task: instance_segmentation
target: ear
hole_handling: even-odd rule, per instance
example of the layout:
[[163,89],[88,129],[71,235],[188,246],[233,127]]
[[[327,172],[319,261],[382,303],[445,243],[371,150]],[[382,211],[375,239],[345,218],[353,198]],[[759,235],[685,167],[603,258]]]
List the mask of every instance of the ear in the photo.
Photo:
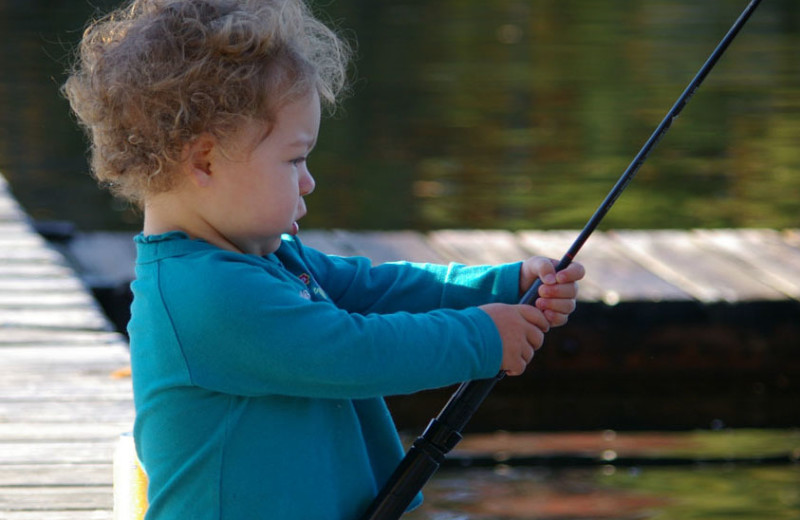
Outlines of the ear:
[[211,166],[211,155],[216,145],[216,140],[209,134],[204,134],[184,146],[182,157],[182,169],[192,183],[199,187],[204,187],[208,186],[211,180],[212,173]]

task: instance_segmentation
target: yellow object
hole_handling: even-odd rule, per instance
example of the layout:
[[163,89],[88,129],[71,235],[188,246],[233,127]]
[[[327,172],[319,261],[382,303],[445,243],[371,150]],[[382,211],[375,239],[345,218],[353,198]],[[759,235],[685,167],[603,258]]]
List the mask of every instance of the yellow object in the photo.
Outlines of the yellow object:
[[118,441],[114,456],[113,467],[114,520],[143,520],[148,507],[147,493],[148,479],[137,457],[132,434],[126,433],[121,435]]

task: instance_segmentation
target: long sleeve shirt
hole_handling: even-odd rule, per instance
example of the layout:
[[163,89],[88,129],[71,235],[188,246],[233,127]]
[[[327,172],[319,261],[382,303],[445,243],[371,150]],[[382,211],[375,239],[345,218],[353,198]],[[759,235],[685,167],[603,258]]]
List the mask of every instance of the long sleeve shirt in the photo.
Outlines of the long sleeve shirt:
[[149,477],[149,520],[355,519],[363,512],[401,459],[404,451],[382,396],[405,394],[497,374],[502,354],[500,336],[490,317],[474,305],[499,301],[513,303],[518,296],[519,264],[490,267],[396,263],[372,266],[367,259],[330,256],[303,246],[297,238],[285,237],[278,251],[266,257],[229,252],[178,232],[137,237],[137,259],[132,316],[129,326],[136,419],[134,431],[138,454]]

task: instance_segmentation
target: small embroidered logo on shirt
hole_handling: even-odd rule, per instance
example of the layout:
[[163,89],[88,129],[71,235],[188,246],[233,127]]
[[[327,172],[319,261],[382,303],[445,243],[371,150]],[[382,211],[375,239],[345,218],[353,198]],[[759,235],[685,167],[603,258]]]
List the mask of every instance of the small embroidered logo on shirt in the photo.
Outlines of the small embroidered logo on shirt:
[[329,300],[327,293],[323,290],[310,274],[306,272],[297,275],[299,280],[305,284],[308,288],[308,290],[301,291],[301,297],[308,299],[312,299],[312,293],[318,299]]
[[311,289],[315,292],[314,293],[323,299],[329,299],[328,295],[327,294],[321,287],[317,286],[316,286]]

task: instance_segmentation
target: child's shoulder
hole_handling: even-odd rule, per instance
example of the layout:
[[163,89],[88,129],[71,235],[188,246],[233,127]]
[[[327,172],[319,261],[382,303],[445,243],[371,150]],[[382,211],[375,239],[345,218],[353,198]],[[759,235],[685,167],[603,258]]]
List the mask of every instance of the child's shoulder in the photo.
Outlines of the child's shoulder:
[[156,295],[171,307],[190,308],[196,313],[202,314],[204,310],[212,312],[220,306],[229,308],[233,305],[263,298],[263,294],[276,294],[283,287],[297,283],[275,255],[259,256],[238,253],[221,249],[205,241],[193,239],[183,233],[173,232],[159,236],[138,236],[136,240],[138,252],[137,265],[137,279],[134,283],[138,293]]
[[137,265],[144,270],[151,264],[158,264],[161,271],[168,273],[171,279],[192,278],[202,277],[205,283],[212,283],[227,278],[240,276],[248,271],[258,272],[271,271],[279,267],[277,259],[271,254],[263,257],[224,250],[201,239],[195,239],[182,232],[176,231],[157,235],[139,235],[134,239],[137,247]]

